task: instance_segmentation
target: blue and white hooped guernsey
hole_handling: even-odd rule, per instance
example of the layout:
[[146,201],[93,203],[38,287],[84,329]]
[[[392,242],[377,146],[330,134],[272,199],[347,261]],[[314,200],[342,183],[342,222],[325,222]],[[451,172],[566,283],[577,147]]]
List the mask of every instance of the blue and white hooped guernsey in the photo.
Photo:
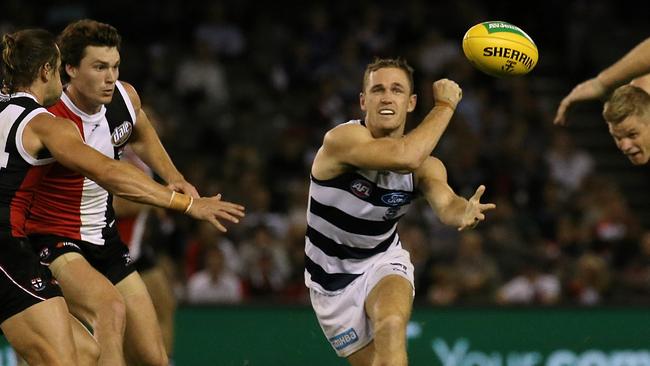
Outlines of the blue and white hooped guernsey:
[[[413,173],[404,174],[388,171],[355,170],[328,180],[321,180],[311,177],[307,215],[307,228],[305,246],[305,282],[307,287],[326,293],[335,293],[340,291],[362,274],[373,264],[373,256],[401,246],[396,228],[399,220],[407,211],[416,195]],[[347,122],[361,124],[359,120]]]

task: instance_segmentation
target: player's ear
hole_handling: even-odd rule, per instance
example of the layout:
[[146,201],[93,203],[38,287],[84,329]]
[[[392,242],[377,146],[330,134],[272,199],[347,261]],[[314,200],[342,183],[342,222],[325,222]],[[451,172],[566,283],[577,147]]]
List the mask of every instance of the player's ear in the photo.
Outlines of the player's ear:
[[45,83],[47,83],[50,79],[52,77],[52,73],[53,67],[49,62],[47,62],[40,68],[39,72],[39,76],[41,80]]
[[365,96],[363,92],[362,91],[359,95],[360,107],[363,112],[367,111],[366,110],[365,101]]
[[69,64],[66,64],[65,67],[65,71],[69,78],[71,79],[76,77],[79,69]]
[[412,112],[415,109],[417,101],[417,95],[415,94],[411,94],[413,95],[410,95],[408,104],[407,109],[408,112]]

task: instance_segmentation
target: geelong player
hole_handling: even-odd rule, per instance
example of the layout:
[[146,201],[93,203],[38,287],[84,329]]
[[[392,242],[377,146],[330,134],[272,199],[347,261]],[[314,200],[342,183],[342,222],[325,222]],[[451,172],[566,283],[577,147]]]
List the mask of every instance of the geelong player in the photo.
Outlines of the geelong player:
[[445,224],[457,226],[460,230],[473,227],[485,218],[484,211],[494,208],[495,204],[483,204],[479,201],[486,187],[480,186],[469,200],[456,195],[447,183],[446,171],[442,162],[430,155],[448,124],[461,97],[461,88],[452,81],[444,79],[433,83],[434,107],[417,128],[405,135],[404,131],[407,115],[416,105],[411,67],[403,60],[380,59],[367,66],[360,101],[361,108],[365,113],[365,120],[354,120],[335,127],[327,133],[312,165],[305,252],[306,260],[305,282],[310,289],[311,302],[326,337],[339,356],[346,357],[353,366],[378,365],[405,366],[407,362],[406,345],[406,326],[410,316],[414,294],[413,269],[408,252],[402,248],[396,229],[397,223],[415,199],[422,194]]

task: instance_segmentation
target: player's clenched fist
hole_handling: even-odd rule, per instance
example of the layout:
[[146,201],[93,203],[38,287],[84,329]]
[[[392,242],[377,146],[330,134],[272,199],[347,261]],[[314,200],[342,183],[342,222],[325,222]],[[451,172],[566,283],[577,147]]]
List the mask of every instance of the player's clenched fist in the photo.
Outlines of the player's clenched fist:
[[457,83],[451,80],[447,79],[441,79],[433,83],[433,93],[435,105],[447,105],[454,110],[462,98],[462,90]]

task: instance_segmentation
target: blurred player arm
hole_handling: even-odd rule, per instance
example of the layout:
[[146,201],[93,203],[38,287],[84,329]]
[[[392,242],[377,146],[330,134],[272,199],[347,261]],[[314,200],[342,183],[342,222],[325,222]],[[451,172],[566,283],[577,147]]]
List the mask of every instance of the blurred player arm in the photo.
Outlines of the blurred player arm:
[[454,226],[461,230],[472,228],[485,219],[484,211],[493,209],[497,206],[491,203],[481,203],[480,199],[485,190],[485,186],[481,185],[469,200],[455,194],[447,181],[447,173],[443,163],[438,159],[430,156],[415,172],[417,179],[418,187],[440,219],[443,224]]
[[650,94],[650,73],[639,77],[638,77],[631,81],[630,84],[631,84],[638,87],[642,89],[647,93]]
[[650,38],[647,38],[631,50],[625,56],[615,63],[601,72],[596,78],[606,90],[610,91],[629,82],[635,78],[645,74],[650,73]]
[[130,142],[130,146],[137,155],[166,182],[171,189],[185,193],[193,197],[200,197],[194,186],[187,182],[184,177],[178,170],[173,163],[169,155],[162,144],[150,120],[142,107],[141,101],[135,89],[128,83],[122,82],[133,104],[136,115],[136,122],[134,128],[134,134]]
[[619,60],[609,67],[600,72],[597,77],[587,80],[575,86],[572,90],[560,103],[554,119],[554,124],[565,125],[567,110],[576,102],[599,99],[606,97],[608,93],[616,88],[629,82],[633,79],[645,74],[650,73],[650,38],[647,38],[630,51]]

